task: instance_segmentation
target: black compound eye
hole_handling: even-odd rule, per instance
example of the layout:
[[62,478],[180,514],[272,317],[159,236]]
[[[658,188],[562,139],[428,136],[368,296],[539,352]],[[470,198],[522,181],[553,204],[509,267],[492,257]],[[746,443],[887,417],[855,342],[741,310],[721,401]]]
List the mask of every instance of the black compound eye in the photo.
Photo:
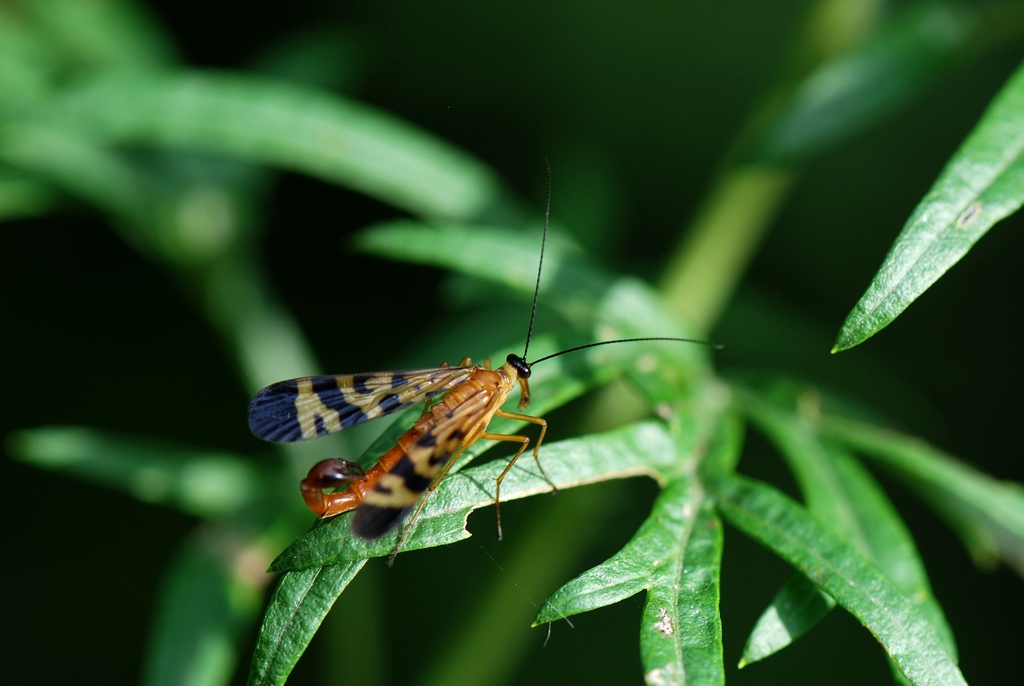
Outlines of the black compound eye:
[[531,373],[531,369],[528,363],[520,356],[513,354],[509,354],[506,359],[506,362],[513,366],[516,370],[519,376],[523,378],[529,378]]

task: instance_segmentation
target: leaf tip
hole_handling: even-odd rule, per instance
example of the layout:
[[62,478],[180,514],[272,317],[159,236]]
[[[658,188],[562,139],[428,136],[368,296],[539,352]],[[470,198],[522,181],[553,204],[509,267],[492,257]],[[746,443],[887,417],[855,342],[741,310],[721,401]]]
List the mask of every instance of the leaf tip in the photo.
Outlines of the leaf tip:
[[864,341],[867,337],[857,337],[849,335],[846,331],[844,326],[844,330],[840,332],[833,346],[830,351],[830,354],[834,354],[846,351],[858,345]]

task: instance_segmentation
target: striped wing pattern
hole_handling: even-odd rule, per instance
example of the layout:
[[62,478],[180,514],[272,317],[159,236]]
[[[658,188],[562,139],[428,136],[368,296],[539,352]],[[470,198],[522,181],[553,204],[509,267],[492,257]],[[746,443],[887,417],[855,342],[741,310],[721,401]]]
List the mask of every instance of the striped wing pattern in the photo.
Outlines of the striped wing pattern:
[[401,371],[303,377],[274,383],[258,392],[249,405],[248,412],[250,429],[255,436],[272,442],[291,442],[315,438],[419,404],[467,380],[477,366],[454,367],[445,366]]

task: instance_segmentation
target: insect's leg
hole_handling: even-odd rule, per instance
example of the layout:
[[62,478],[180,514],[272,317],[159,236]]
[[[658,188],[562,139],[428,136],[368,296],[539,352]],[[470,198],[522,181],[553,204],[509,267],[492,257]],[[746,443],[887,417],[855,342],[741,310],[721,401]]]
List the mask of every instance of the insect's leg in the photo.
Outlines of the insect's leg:
[[[557,491],[557,488],[548,476],[539,461],[539,451],[545,437],[547,428],[547,423],[544,419],[529,415],[524,414],[507,412],[499,409],[494,413],[498,416],[514,420],[522,421],[541,426],[540,433],[534,446],[533,455],[537,466],[542,475],[552,488]],[[491,435],[483,436],[493,440],[500,440]]]
[[[501,440],[519,443],[519,449],[495,480],[495,514],[498,519],[498,540],[502,541],[502,483],[514,464],[524,452],[529,444],[529,438],[518,434],[490,433],[483,432],[479,437],[489,440]],[[548,429],[548,423],[539,418],[504,412],[500,410],[496,414],[505,418],[524,420],[532,424],[539,424],[541,428],[541,433],[534,448],[534,459],[541,474],[554,490],[559,490],[542,466],[538,453],[544,440],[544,435]]]
[[[463,453],[468,446],[465,442],[457,449],[449,459],[439,474],[434,479],[420,498],[416,508],[408,519],[400,537],[389,559],[388,565],[392,566],[396,557],[405,541],[411,533],[413,526],[426,503],[427,499],[446,475],[450,469]],[[500,536],[500,520],[499,522],[499,538]]]
[[367,477],[363,469],[356,463],[339,458],[320,461],[311,468],[306,477],[300,484],[300,490],[308,508],[321,518],[334,516],[354,508],[361,500],[361,495],[353,488],[342,492],[326,493],[324,489],[330,489],[365,481]]
[[[503,536],[501,523],[500,510],[500,487],[503,480],[516,461],[529,445],[530,440],[527,436],[502,434],[493,434],[484,432],[480,437],[482,439],[520,443],[520,447],[516,453],[509,461],[505,468],[496,479],[495,494],[495,505],[497,524],[498,539],[502,540]],[[550,482],[545,473],[545,479]]]
[[395,560],[402,546],[412,532],[413,527],[429,496],[433,488],[430,489],[421,496],[414,511],[403,528],[402,532],[389,558],[388,563],[389,567],[393,566]]

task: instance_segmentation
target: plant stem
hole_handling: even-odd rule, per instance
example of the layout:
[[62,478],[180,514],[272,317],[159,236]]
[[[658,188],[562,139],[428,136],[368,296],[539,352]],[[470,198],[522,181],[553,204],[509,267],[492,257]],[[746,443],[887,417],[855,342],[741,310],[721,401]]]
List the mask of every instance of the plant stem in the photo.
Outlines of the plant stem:
[[739,283],[764,234],[789,191],[796,176],[795,172],[782,165],[760,165],[752,164],[727,171],[715,186],[698,214],[693,226],[670,260],[660,286],[670,307],[699,330],[706,331],[712,326]]

